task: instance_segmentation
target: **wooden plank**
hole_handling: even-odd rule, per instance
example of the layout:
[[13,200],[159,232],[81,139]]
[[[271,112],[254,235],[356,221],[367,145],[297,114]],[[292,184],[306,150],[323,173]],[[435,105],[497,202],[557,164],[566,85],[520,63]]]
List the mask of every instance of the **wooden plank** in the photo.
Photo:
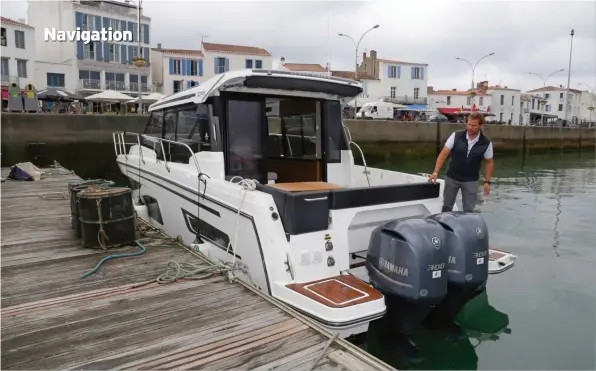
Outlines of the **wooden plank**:
[[[128,369],[151,368],[268,369],[291,366],[310,367],[330,339],[239,284],[230,284],[224,275],[201,280],[184,280],[171,284],[136,285],[156,278],[166,270],[169,261],[184,262],[201,265],[206,263],[178,245],[173,240],[154,230],[139,230],[139,238],[148,250],[139,256],[108,261],[93,275],[81,280],[80,275],[92,269],[102,257],[116,253],[138,251],[138,246],[129,246],[118,250],[102,251],[83,248],[71,229],[69,199],[64,197],[68,182],[78,178],[71,175],[60,175],[53,169],[38,182],[8,181],[2,184],[2,231],[0,249],[2,264],[1,362],[4,369]],[[317,366],[316,370],[336,370],[342,368],[325,357]],[[328,352],[342,349],[337,343],[331,345]]]
[[288,192],[318,191],[337,189],[341,189],[344,187],[337,185],[333,184],[324,182],[292,182],[290,183],[279,183],[268,185],[268,186],[282,190]]

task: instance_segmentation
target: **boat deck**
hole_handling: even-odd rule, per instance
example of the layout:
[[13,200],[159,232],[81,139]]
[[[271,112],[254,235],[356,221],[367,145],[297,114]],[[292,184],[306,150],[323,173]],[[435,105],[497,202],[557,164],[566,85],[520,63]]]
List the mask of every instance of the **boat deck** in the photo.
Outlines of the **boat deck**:
[[[1,183],[1,252],[2,266],[1,361],[3,369],[240,369],[309,369],[321,357],[314,370],[391,370],[391,367],[342,339],[330,342],[331,335],[284,305],[238,282],[230,283],[225,275],[199,280],[182,280],[169,284],[150,283],[142,286],[137,284],[153,280],[167,269],[168,262],[180,262],[209,265],[203,257],[186,249],[171,238],[155,230],[139,231],[139,240],[147,249],[147,253],[138,256],[109,260],[94,274],[85,278],[79,277],[95,266],[101,258],[114,253],[82,248],[71,227],[67,183],[78,178],[64,169],[43,169],[47,174],[39,181],[8,181]],[[129,253],[138,250],[138,245],[116,250]],[[6,176],[9,169],[2,169],[2,177]]]

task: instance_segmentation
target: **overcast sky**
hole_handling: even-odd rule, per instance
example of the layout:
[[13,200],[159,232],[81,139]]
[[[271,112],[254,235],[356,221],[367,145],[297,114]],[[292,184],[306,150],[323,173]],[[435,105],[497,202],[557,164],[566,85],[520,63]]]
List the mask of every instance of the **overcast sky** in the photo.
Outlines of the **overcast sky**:
[[[491,52],[496,54],[478,63],[474,81],[488,80],[491,85],[499,84],[526,90],[543,86],[539,77],[528,75],[529,70],[545,76],[551,72],[562,68],[566,71],[549,78],[548,85],[567,85],[571,29],[575,29],[571,74],[571,87],[578,89],[581,83],[596,86],[596,1],[453,1],[449,0],[425,1],[421,0],[321,1],[171,1],[143,0],[144,13],[152,18],[151,42],[154,47],[160,41],[164,48],[200,49],[200,38],[206,35],[208,42],[261,46],[270,51],[276,59],[283,56],[290,62],[326,64],[328,53],[332,69],[353,70],[355,47],[348,38],[336,36],[339,32],[348,34],[357,40],[363,32],[378,23],[380,27],[367,34],[360,44],[359,54],[366,50],[376,50],[380,58],[429,63],[429,85],[439,89],[467,89],[471,81],[471,68],[467,63],[454,59],[459,56],[474,63],[481,57]],[[3,0],[1,12],[3,16],[13,18],[25,17],[27,5],[25,0]]]

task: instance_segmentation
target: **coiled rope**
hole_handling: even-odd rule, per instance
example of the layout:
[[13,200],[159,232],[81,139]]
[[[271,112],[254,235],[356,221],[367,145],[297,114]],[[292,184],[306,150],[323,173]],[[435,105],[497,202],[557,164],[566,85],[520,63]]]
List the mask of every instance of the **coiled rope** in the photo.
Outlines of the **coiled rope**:
[[[239,185],[241,189],[241,195],[234,230],[233,240],[229,241],[226,251],[227,256],[225,261],[221,261],[217,264],[211,266],[207,266],[181,262],[170,261],[168,264],[168,269],[154,279],[134,285],[133,288],[137,288],[151,283],[166,284],[170,284],[182,279],[195,280],[207,279],[215,275],[227,273],[228,278],[230,282],[235,282],[234,270],[240,270],[247,274],[246,269],[237,266],[236,258],[237,256],[232,248],[232,241],[234,246],[237,246],[240,215],[247,193],[256,189],[257,180],[247,179],[237,176],[231,179],[230,182]],[[80,277],[85,278],[95,273],[105,261],[116,258],[136,256],[140,255],[146,252],[146,247],[136,240],[136,244],[143,250],[134,253],[113,255],[104,258],[90,271]],[[109,240],[103,228],[101,209],[101,198],[97,202],[100,229],[98,233],[98,241],[103,249],[109,247]],[[141,230],[137,216],[135,211],[135,224],[141,235],[145,235],[145,231]],[[156,231],[163,234],[162,230],[146,224],[147,227]],[[183,244],[183,239],[179,236],[172,241]],[[233,256],[231,263],[229,260],[229,253],[231,249]],[[237,178],[240,181],[234,182]]]

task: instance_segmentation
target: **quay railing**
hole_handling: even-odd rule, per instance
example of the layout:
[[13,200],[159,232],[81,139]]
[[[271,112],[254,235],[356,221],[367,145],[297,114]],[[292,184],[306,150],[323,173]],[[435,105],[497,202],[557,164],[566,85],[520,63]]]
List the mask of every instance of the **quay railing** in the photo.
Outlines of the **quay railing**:
[[[146,163],[144,158],[142,149],[144,146],[142,141],[153,143],[153,148],[151,149],[157,153],[156,145],[160,145],[163,156],[163,160],[166,170],[170,173],[170,169],[165,153],[164,142],[173,145],[185,148],[189,153],[199,174],[201,174],[200,166],[194,152],[192,150],[187,144],[171,140],[165,139],[143,134],[126,132],[114,132],[113,137],[114,147],[116,156],[124,155],[127,161],[128,159],[128,150],[134,145],[139,145],[139,154],[141,162],[144,164]],[[127,142],[126,140],[128,136],[136,137],[136,142]],[[161,161],[158,157],[156,162],[160,163]],[[145,146],[145,147],[149,148],[151,147]]]

